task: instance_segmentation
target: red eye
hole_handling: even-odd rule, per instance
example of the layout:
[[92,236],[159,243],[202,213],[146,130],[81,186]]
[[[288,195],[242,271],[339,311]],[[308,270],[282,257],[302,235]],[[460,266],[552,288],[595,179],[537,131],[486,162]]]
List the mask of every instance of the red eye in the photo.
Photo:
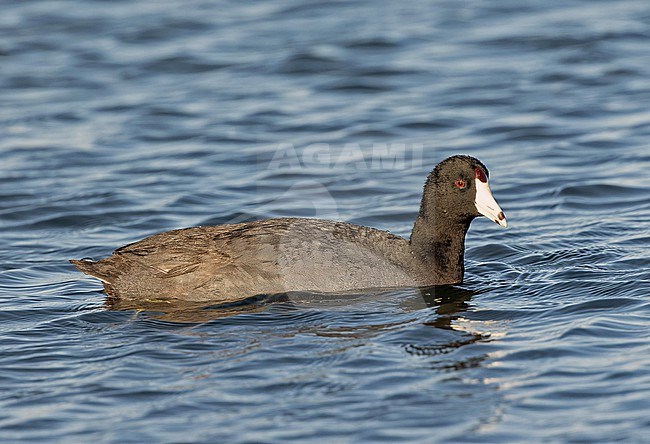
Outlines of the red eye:
[[466,186],[466,182],[461,179],[459,179],[454,182],[454,184],[455,186],[460,189],[464,189]]

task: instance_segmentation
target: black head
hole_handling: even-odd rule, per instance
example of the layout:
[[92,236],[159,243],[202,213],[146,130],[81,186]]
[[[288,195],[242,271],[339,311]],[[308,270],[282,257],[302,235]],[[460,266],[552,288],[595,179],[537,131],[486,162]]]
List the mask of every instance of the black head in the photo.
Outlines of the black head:
[[501,209],[492,196],[489,186],[489,172],[486,166],[476,158],[465,155],[457,155],[448,158],[439,163],[430,174],[425,184],[419,217],[431,222],[435,221],[468,225],[476,217],[485,216],[502,226],[507,227],[506,219]]

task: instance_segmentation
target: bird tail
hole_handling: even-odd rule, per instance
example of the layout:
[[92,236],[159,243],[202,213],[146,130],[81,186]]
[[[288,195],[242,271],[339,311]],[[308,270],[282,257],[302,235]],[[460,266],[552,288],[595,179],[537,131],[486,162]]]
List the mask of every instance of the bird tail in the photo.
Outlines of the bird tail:
[[69,260],[70,263],[74,265],[77,269],[86,274],[94,277],[98,279],[107,284],[109,284],[114,273],[111,273],[113,267],[109,264],[103,263],[105,261],[100,261],[96,262],[89,260]]

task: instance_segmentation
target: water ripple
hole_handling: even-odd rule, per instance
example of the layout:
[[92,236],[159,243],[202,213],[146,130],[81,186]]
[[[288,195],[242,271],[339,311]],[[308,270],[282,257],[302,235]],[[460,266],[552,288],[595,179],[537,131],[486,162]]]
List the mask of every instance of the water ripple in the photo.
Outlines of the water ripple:
[[[0,17],[0,235],[3,247],[0,251],[0,434],[6,442],[64,441],[137,442],[429,442],[646,442],[650,364],[648,357],[650,211],[647,142],[650,132],[647,42],[650,32],[646,2],[639,0],[534,4],[518,2],[296,2],[147,2],[129,7],[99,2],[6,2]],[[402,289],[338,295],[307,293],[257,297],[240,304],[201,306],[156,302],[133,304],[105,298],[99,283],[76,272],[66,259],[105,256],[117,247],[156,232],[187,226],[236,222],[276,216],[318,216],[374,226],[408,236],[417,212],[423,180],[436,162],[456,152],[476,155],[490,167],[492,190],[509,218],[509,230],[500,230],[487,220],[475,220],[468,234],[465,284],[453,289]],[[276,160],[291,147],[296,156],[284,165]],[[320,146],[326,155],[309,157],[309,149]]]

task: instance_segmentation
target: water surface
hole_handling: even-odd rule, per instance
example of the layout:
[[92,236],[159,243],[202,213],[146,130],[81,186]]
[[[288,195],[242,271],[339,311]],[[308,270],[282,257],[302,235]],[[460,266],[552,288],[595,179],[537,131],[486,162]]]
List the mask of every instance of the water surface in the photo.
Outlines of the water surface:
[[[650,266],[650,150],[650,13],[644,0],[545,2],[490,1],[352,2],[111,2],[73,0],[4,2],[0,16],[0,348],[0,432],[3,442],[614,442],[645,442],[650,431]],[[477,156],[490,168],[493,193],[510,219],[507,231],[484,219],[474,221],[467,240],[466,281],[461,288],[418,292],[408,289],[324,297],[308,293],[232,307],[128,307],[107,303],[98,282],[75,271],[66,259],[105,256],[117,247],[156,232],[182,227],[282,216],[322,217],[368,225],[408,236],[417,211],[424,177],[438,161],[456,152]]]

